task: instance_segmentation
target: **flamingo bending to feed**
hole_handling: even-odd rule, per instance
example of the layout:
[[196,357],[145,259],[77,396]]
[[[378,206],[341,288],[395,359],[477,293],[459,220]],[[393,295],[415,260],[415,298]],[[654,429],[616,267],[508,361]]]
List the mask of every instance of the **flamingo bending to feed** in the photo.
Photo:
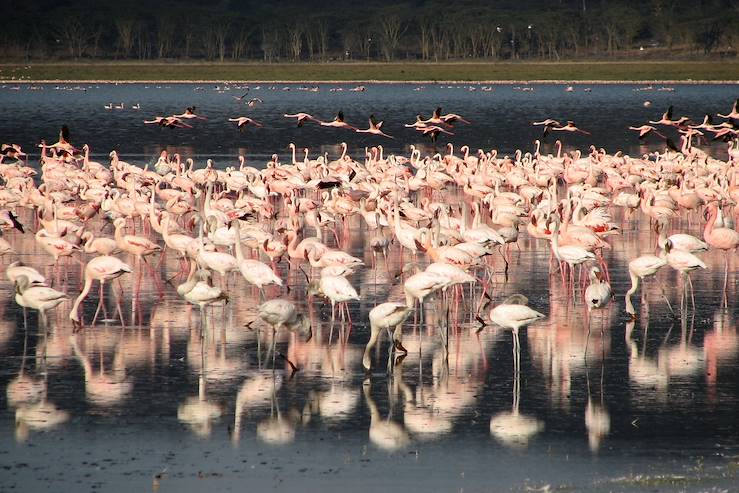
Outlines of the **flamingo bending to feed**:
[[387,302],[378,305],[371,310],[369,314],[369,318],[371,331],[370,337],[363,354],[362,363],[365,370],[368,371],[371,369],[371,358],[370,353],[376,344],[382,329],[386,329],[390,336],[390,329],[394,328],[392,335],[393,344],[390,349],[394,348],[406,354],[406,350],[402,345],[402,325],[413,310],[403,303]]
[[[131,267],[116,257],[110,256],[99,256],[90,260],[85,267],[84,272],[85,283],[82,291],[76,299],[70,312],[69,317],[78,329],[82,327],[83,323],[79,313],[79,307],[90,291],[93,281],[97,280],[100,284],[99,291],[99,302],[93,320],[93,325],[102,306],[104,314],[107,318],[104,302],[104,286],[105,282],[116,279],[126,273],[132,272]],[[123,324],[123,317],[119,303],[117,309]]]

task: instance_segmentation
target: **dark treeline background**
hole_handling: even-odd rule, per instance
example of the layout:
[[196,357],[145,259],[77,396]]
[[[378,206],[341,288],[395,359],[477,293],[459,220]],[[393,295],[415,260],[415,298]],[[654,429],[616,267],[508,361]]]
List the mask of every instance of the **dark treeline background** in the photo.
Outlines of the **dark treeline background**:
[[32,0],[0,0],[0,13],[5,22],[0,42],[0,58],[7,60],[86,60],[99,59],[134,60],[283,61],[501,60],[550,60],[592,58],[655,58],[736,56],[739,33],[739,0],[645,0],[641,1],[573,0],[416,0],[401,2],[390,0],[232,0],[228,1],[164,0],[92,0],[72,1]]

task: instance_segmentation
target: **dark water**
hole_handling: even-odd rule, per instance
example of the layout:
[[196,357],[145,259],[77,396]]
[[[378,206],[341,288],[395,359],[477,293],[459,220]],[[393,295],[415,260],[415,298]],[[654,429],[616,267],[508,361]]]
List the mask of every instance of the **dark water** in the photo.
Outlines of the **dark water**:
[[[252,108],[233,98],[244,94],[246,86],[175,84],[148,85],[122,84],[69,86],[39,85],[33,91],[26,85],[0,87],[0,135],[5,142],[18,142],[28,149],[43,139],[54,143],[61,125],[68,124],[75,144],[89,143],[97,159],[116,149],[126,158],[144,162],[154,159],[162,148],[180,152],[184,157],[211,158],[222,166],[235,164],[238,154],[245,154],[259,164],[274,153],[288,158],[288,144],[293,141],[300,149],[309,148],[312,160],[320,153],[329,152],[333,157],[338,151],[337,144],[343,141],[349,143],[351,155],[362,158],[365,146],[382,144],[388,152],[408,152],[408,145],[415,144],[431,154],[434,150],[429,141],[402,124],[414,122],[416,114],[422,113],[426,119],[438,105],[446,112],[458,113],[474,124],[456,126],[454,137],[440,138],[437,148],[443,152],[447,141],[459,146],[470,145],[471,151],[497,149],[502,153],[513,153],[516,149],[533,150],[533,140],[541,137],[541,128],[531,126],[530,122],[552,117],[561,121],[572,120],[593,136],[566,134],[548,138],[549,143],[559,136],[568,148],[578,147],[584,150],[591,144],[605,148],[611,153],[621,150],[633,157],[665,145],[650,138],[643,147],[628,126],[658,119],[670,104],[674,106],[674,117],[685,115],[699,122],[706,113],[727,113],[739,93],[739,85],[678,85],[665,87],[661,85],[573,85],[574,92],[565,92],[565,85],[494,85],[491,92],[482,91],[482,85],[426,85],[384,84],[368,85],[367,92],[349,92],[352,86],[321,84],[319,92],[299,90],[299,85],[251,85],[247,99],[258,96],[264,102]],[[397,139],[392,140],[309,124],[297,129],[294,121],[282,117],[283,113],[307,112],[322,120],[329,120],[342,109],[348,122],[360,128],[366,128],[370,113],[386,123],[382,129]],[[209,120],[194,122],[195,129],[173,130],[144,125],[142,121],[157,115],[180,114],[187,106],[193,106]],[[264,124],[263,128],[251,128],[241,133],[226,118],[247,115]],[[105,110],[104,105],[124,103],[124,110]],[[725,156],[725,144],[715,145],[719,157]],[[678,142],[677,132],[667,132],[667,136]],[[138,102],[140,110],[129,109]],[[651,107],[644,107],[644,101],[651,101]]]
[[[666,266],[658,275],[677,314],[671,315],[654,282],[644,287],[647,303],[635,296],[639,319],[631,323],[624,312],[623,295],[630,285],[625,263],[654,245],[646,219],[637,213],[606,253],[616,299],[587,322],[583,304],[572,304],[557,275],[549,276],[547,245],[521,235],[506,278],[500,258],[493,261],[492,305],[518,291],[548,317],[521,333],[520,370],[517,378],[511,333],[490,327],[479,332],[472,315],[482,290],[449,301],[449,318],[439,298],[426,304],[423,327],[418,316],[406,323],[404,343],[410,354],[388,376],[385,340],[373,357],[374,372],[366,376],[360,362],[369,331],[366,315],[375,304],[403,296],[394,275],[403,263],[394,245],[388,274],[382,266],[373,270],[368,237],[353,217],[348,252],[364,258],[368,266],[350,278],[363,300],[350,303],[353,326],[337,321],[331,332],[329,304],[305,300],[303,275],[281,263],[278,270],[293,290],[267,289],[267,297],[289,297],[311,316],[315,336],[308,344],[282,333],[277,348],[301,368],[292,378],[280,359],[272,370],[271,333],[244,327],[255,318],[259,295],[241,279],[231,280],[228,307],[209,309],[205,323],[167,283],[161,296],[148,276],[143,279],[139,323],[132,324],[131,301],[137,273],[122,278],[125,325],[104,323],[75,334],[67,317],[70,301],[52,312],[48,329],[40,327],[35,313],[30,313],[26,329],[9,281],[0,280],[0,404],[0,491],[240,491],[247,490],[338,491],[416,490],[447,491],[736,491],[739,480],[739,362],[737,258],[729,257],[727,291],[723,292],[724,258],[720,252],[701,254],[709,269],[693,273],[697,307],[680,309],[680,278]],[[634,118],[659,117],[660,109],[645,110],[640,102],[648,97],[658,109],[673,102],[678,112],[698,117],[702,111],[727,111],[737,86],[678,86],[674,92],[635,93],[630,86],[593,86],[592,93],[566,93],[558,86],[538,86],[532,95],[501,86],[491,93],[429,87],[416,93],[411,86],[371,86],[366,93],[263,92],[264,105],[252,111],[270,125],[242,136],[220,120],[238,112],[231,96],[184,85],[165,89],[110,85],[85,92],[1,90],[0,107],[8,117],[0,121],[0,140],[31,144],[43,135],[50,141],[61,121],[71,124],[77,144],[88,141],[100,154],[117,147],[126,155],[150,159],[161,144],[191,148],[194,155],[232,161],[242,144],[260,156],[281,150],[292,138],[301,146],[331,145],[339,131],[293,128],[276,116],[284,111],[307,110],[328,117],[328,107],[343,107],[348,116],[373,111],[388,119],[388,132],[405,135],[397,122],[411,120],[416,109],[441,105],[477,123],[459,130],[458,144],[513,149],[535,137],[525,121],[565,111],[608,149],[627,148],[634,139],[622,128]],[[195,103],[211,118],[195,131],[171,132],[132,124],[146,115],[173,111]],[[50,259],[29,235],[7,234],[21,259],[50,275]],[[79,292],[79,269],[72,262],[58,286],[73,297]],[[139,113],[103,110],[108,100],[142,103]],[[675,222],[674,229],[700,236],[701,220]],[[170,255],[157,272],[165,279],[177,272],[177,260]],[[441,325],[451,331],[448,359],[444,354],[436,331]],[[91,320],[97,300],[95,289],[85,304],[85,319]],[[387,141],[391,151],[412,141]],[[619,122],[603,115],[619,110]]]

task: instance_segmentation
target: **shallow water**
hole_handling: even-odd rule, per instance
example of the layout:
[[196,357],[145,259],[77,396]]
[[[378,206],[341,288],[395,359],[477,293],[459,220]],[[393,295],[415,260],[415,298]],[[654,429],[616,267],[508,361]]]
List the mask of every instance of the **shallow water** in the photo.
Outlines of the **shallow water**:
[[[349,252],[364,259],[368,267],[350,278],[363,300],[349,303],[353,325],[337,320],[331,330],[330,304],[306,299],[304,275],[283,263],[277,268],[292,290],[267,288],[267,298],[286,296],[310,314],[315,337],[308,343],[281,333],[276,347],[301,369],[293,376],[279,357],[273,370],[270,331],[245,328],[255,317],[260,294],[236,276],[229,280],[230,304],[208,310],[205,320],[181,300],[171,283],[160,294],[148,274],[143,278],[138,305],[132,302],[139,270],[121,278],[123,322],[99,323],[76,334],[67,316],[71,301],[53,311],[46,329],[31,312],[26,323],[13,298],[14,286],[0,280],[0,418],[0,490],[199,491],[279,490],[376,491],[380,488],[443,491],[734,491],[739,467],[739,364],[737,258],[729,257],[727,290],[723,292],[724,256],[714,251],[701,255],[709,269],[693,273],[697,306],[680,308],[680,278],[666,266],[658,275],[677,314],[672,316],[654,281],[645,284],[646,302],[634,296],[640,319],[631,323],[624,310],[623,295],[628,288],[627,260],[650,250],[656,239],[638,213],[611,242],[613,250],[605,251],[616,299],[588,321],[581,301],[573,305],[556,274],[550,276],[548,246],[524,235],[512,250],[507,277],[500,256],[492,258],[492,306],[512,293],[522,292],[547,318],[521,332],[520,368],[517,374],[511,333],[488,326],[479,332],[474,313],[482,288],[458,298],[432,300],[405,326],[403,343],[410,353],[387,374],[387,340],[374,353],[372,374],[365,374],[360,360],[369,332],[367,314],[375,304],[403,297],[395,276],[404,261],[393,246],[387,273],[381,260],[376,270],[357,216],[351,220]],[[236,143],[216,144],[214,137],[136,128],[137,139],[119,143],[124,154],[154,156],[149,150],[161,136],[191,136],[194,155],[222,152],[233,158]],[[69,98],[83,110],[93,94],[103,115],[102,105],[133,86],[110,86],[107,93],[53,93],[49,88],[14,98]],[[26,262],[53,277],[49,259],[30,235],[5,234]],[[697,107],[708,93],[717,110],[724,110],[734,87],[678,87],[672,97],[688,92]],[[80,291],[80,270],[73,262],[55,284],[73,297]],[[111,126],[110,131],[88,139],[94,148],[108,151],[127,130]],[[536,86],[544,108],[572,95],[552,86]],[[178,85],[170,101],[156,95],[171,111],[180,107],[193,89]],[[27,141],[54,132],[60,119],[30,130],[19,123]],[[157,272],[163,280],[177,273],[178,261],[169,254]],[[702,221],[695,216],[673,228],[700,236]],[[96,288],[84,304],[84,319],[91,321],[98,300]],[[449,358],[445,358],[438,335],[439,327],[450,330]],[[289,92],[278,93],[280,98],[325,97],[329,94]],[[1,141],[23,140],[13,137],[6,119],[0,128]],[[77,142],[85,142],[82,117],[73,126]],[[466,106],[443,105],[464,115],[475,110],[468,100]],[[427,92],[421,91],[418,106],[435,106]],[[474,97],[502,98],[503,86],[488,94],[474,93]],[[343,93],[340,97],[376,97],[373,85],[365,94]],[[613,137],[608,149],[625,145],[627,135]],[[108,313],[114,313],[114,291],[108,288]],[[632,95],[631,88],[609,87],[603,89]],[[469,98],[469,91],[436,92]],[[413,91],[411,86],[391,86],[387,91]],[[482,139],[485,132],[473,126],[467,130]],[[201,97],[231,99],[228,95],[206,93]],[[600,105],[580,109],[583,115],[601,109]],[[268,154],[269,141],[254,146]],[[2,106],[11,98],[2,90]],[[280,145],[290,140],[287,128]]]

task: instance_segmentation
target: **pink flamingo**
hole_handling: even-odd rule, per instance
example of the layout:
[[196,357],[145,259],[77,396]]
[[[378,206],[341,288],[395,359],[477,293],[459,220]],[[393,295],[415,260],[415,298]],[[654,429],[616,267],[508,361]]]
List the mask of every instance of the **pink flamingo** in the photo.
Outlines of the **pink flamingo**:
[[[80,305],[89,293],[93,282],[96,280],[100,282],[99,301],[92,324],[94,324],[101,307],[104,312],[104,316],[107,317],[104,301],[104,283],[116,279],[126,273],[132,272],[131,267],[117,258],[110,256],[104,255],[91,259],[85,267],[84,272],[85,283],[82,291],[76,299],[70,312],[69,317],[78,329],[82,327],[83,321],[79,313],[79,309]],[[117,310],[121,318],[121,322],[123,325],[123,318],[119,301],[117,305]]]

